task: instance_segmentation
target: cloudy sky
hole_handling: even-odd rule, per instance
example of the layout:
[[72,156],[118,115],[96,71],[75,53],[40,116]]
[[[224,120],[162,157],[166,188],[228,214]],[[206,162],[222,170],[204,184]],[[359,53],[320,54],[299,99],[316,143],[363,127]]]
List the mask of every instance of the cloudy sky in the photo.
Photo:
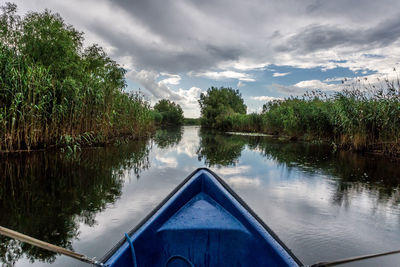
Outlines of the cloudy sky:
[[198,96],[212,86],[229,86],[240,90],[250,112],[259,111],[263,103],[271,99],[303,94],[308,89],[319,89],[329,92],[340,90],[343,77],[356,77],[367,76],[370,81],[380,76],[390,76],[400,60],[400,0],[302,0],[247,0],[30,0],[16,0],[21,15],[28,11],[41,11],[47,8],[58,13],[78,30],[85,32],[86,44],[97,43],[106,49],[108,54],[128,70],[127,76],[128,90],[141,90],[152,103],[162,98],[168,98],[180,104],[187,117],[199,117]]

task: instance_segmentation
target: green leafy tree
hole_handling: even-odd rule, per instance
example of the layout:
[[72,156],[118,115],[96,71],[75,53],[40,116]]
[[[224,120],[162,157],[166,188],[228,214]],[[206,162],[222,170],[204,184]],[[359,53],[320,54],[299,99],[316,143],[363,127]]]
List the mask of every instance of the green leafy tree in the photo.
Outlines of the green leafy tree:
[[94,45],[83,48],[83,34],[70,25],[66,24],[59,14],[46,10],[42,12],[31,12],[23,17],[17,16],[17,5],[9,3],[0,7],[0,150],[5,151],[42,148],[54,145],[66,146],[66,139],[82,143],[82,138],[90,135],[90,140],[86,142],[104,142],[113,137],[125,135],[142,136],[153,128],[154,117],[148,103],[138,94],[127,94],[124,90],[126,86],[124,69],[108,56],[100,46]]
[[201,122],[202,126],[210,127],[215,128],[225,128],[224,121],[225,123],[224,117],[237,113],[240,114],[246,114],[246,110],[247,108],[239,91],[231,88],[223,88],[212,87],[207,90],[207,93],[201,93],[199,102],[201,110]]
[[19,44],[20,51],[30,63],[44,66],[49,68],[52,75],[60,80],[70,76],[77,77],[81,72],[81,63],[78,52],[82,47],[83,37],[83,33],[79,32],[70,25],[65,24],[65,23],[59,14],[50,12],[48,9],[41,13],[32,12],[25,16],[22,22],[22,33]]
[[161,115],[162,116],[161,123],[165,125],[182,125],[183,123],[184,118],[182,109],[179,104],[177,104],[172,101],[166,99],[162,99],[154,106],[154,110],[158,111]]

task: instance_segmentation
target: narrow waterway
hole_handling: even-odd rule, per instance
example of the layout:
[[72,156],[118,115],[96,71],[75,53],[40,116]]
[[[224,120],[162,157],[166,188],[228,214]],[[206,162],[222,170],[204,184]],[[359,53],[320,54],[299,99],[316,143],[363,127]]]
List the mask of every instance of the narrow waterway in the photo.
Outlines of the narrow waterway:
[[[347,152],[335,152],[327,145],[282,141],[268,137],[231,135],[202,130],[194,125],[176,129],[158,130],[153,138],[100,148],[86,149],[74,155],[57,152],[40,152],[29,155],[19,155],[0,160],[0,225],[7,227],[90,256],[100,258],[118,241],[143,218],[176,186],[194,170],[199,167],[209,167],[225,180],[272,229],[305,264],[391,250],[400,249],[400,164],[384,159]],[[59,256],[0,236],[0,263],[5,266],[11,265],[20,266],[88,266],[63,256]],[[400,254],[346,265],[351,266],[399,266]]]

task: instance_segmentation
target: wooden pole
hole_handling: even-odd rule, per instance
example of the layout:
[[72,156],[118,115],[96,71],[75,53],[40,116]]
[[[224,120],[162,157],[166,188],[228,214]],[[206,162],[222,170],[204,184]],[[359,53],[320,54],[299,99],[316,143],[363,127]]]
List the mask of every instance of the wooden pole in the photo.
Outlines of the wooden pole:
[[372,258],[384,256],[393,254],[400,253],[400,250],[394,250],[396,251],[383,252],[385,253],[371,254],[362,256],[347,258],[330,262],[322,262],[311,265],[310,267],[323,267],[334,266],[351,262],[356,261],[358,261]]
[[0,234],[32,245],[51,251],[57,253],[62,254],[87,263],[99,266],[103,266],[104,265],[95,260],[86,256],[69,250],[49,243],[36,239],[26,235],[20,233],[1,226],[0,227]]

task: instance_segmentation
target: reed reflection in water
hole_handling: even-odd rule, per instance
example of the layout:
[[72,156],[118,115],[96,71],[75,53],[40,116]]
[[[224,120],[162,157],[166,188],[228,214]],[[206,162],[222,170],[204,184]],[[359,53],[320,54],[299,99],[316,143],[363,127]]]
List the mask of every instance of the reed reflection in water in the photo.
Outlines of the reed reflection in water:
[[[180,128],[158,130],[150,140],[133,141],[117,146],[85,150],[73,159],[59,153],[41,153],[0,161],[0,171],[4,178],[0,183],[1,209],[3,215],[0,220],[3,225],[59,245],[72,248],[87,255],[100,257],[143,218],[177,185],[191,172],[198,167],[209,167],[223,178],[256,212],[280,237],[304,263],[309,264],[323,260],[329,260],[395,249],[400,247],[400,169],[398,164],[385,159],[345,152],[334,152],[328,145],[283,141],[269,137],[229,135],[189,126]],[[58,256],[4,238],[1,239],[0,252],[1,261],[14,263],[18,266],[30,265],[29,260],[40,266],[54,263],[58,266],[75,266],[80,263]],[[347,266],[398,266],[400,256],[390,256],[383,258],[354,263]]]

